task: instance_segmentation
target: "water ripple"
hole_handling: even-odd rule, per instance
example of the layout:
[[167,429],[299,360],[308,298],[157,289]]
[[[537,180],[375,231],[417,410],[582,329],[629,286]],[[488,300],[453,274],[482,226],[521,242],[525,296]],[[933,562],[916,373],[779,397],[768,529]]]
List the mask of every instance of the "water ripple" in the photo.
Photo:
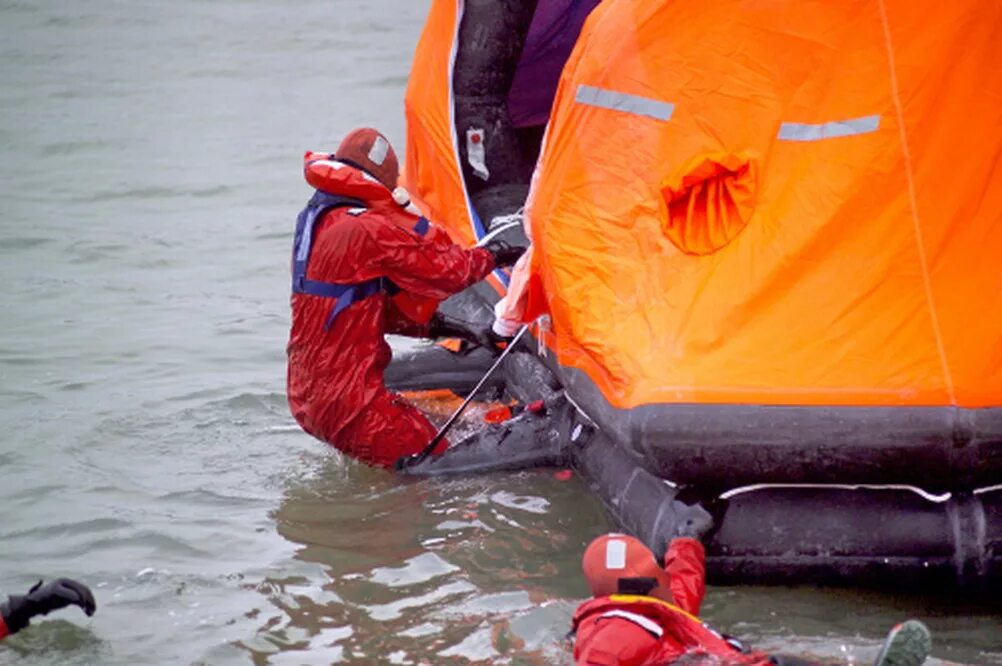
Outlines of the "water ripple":
[[99,518],[71,523],[61,523],[34,527],[26,530],[0,533],[0,539],[11,539],[28,537],[44,539],[57,538],[63,538],[75,535],[92,534],[96,532],[110,531],[128,528],[132,526],[131,522],[110,518]]
[[55,239],[44,237],[29,237],[31,236],[19,237],[16,236],[12,237],[7,237],[0,240],[0,251],[12,251],[32,249],[53,243]]

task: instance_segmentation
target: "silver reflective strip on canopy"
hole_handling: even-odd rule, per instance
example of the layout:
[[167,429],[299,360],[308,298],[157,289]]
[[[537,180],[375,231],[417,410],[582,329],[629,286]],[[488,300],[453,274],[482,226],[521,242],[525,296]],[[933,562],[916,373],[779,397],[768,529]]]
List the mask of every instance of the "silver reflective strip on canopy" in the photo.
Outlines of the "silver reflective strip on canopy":
[[879,127],[880,115],[872,115],[853,119],[816,124],[812,124],[785,122],[781,124],[778,135],[778,140],[795,141],[813,141],[864,134],[876,131]]
[[574,101],[586,105],[648,117],[663,121],[669,120],[674,110],[673,104],[636,95],[628,94],[579,84]]

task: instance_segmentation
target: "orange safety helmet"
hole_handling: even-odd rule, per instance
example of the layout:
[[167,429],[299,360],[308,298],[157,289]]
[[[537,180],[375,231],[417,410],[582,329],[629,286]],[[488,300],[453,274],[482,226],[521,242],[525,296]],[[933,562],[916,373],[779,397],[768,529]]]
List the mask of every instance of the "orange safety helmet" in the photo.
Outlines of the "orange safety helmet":
[[396,153],[384,135],[373,128],[358,128],[348,133],[342,140],[336,151],[335,156],[337,160],[359,168],[373,177],[388,189],[392,191],[396,188],[399,175],[399,165]]
[[597,597],[625,593],[646,594],[668,601],[672,600],[669,585],[669,576],[658,564],[652,551],[634,537],[616,533],[610,533],[594,539],[585,550],[582,562],[583,572],[593,595]]

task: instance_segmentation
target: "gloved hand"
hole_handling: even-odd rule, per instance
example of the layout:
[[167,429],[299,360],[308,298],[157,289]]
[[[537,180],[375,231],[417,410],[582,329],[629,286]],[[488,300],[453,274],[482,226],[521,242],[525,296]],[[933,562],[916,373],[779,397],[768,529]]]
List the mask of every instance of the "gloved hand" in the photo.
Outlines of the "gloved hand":
[[483,246],[494,257],[495,266],[500,267],[509,266],[513,265],[526,250],[526,248],[512,245],[501,239],[494,238]]
[[678,519],[675,530],[674,536],[700,539],[713,527],[713,520],[711,514],[699,505],[686,505],[678,501],[674,502]]
[[450,318],[440,312],[436,312],[428,323],[428,335],[432,338],[458,338],[486,348],[492,351],[498,351],[498,344],[508,340],[495,334],[489,326],[484,327],[473,323]]
[[30,618],[72,605],[78,605],[89,617],[95,612],[96,602],[89,588],[79,582],[65,578],[60,578],[44,585],[41,580],[24,595],[11,595],[6,603],[0,605],[0,613],[11,634],[28,626]]

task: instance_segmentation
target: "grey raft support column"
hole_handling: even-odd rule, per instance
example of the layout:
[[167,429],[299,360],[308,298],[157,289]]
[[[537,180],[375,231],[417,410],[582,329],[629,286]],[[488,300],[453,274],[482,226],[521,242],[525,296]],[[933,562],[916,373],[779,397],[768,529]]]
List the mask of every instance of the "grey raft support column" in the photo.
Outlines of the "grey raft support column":
[[514,213],[522,206],[527,195],[529,178],[518,140],[508,112],[507,100],[537,4],[537,0],[466,0],[460,28],[453,78],[456,141],[467,190],[486,230],[496,216]]

